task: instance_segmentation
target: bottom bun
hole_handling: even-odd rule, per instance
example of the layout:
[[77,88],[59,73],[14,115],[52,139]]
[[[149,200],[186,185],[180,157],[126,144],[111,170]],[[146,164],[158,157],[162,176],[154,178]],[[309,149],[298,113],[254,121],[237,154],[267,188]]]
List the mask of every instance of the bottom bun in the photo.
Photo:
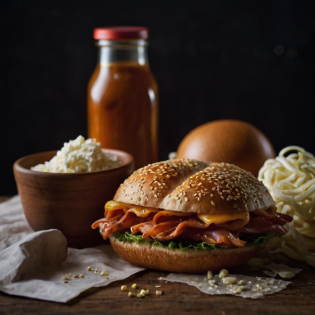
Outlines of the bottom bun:
[[134,265],[146,268],[161,270],[170,272],[187,273],[206,273],[209,269],[213,272],[241,265],[245,263],[265,250],[265,246],[258,246],[256,245],[239,248],[223,249],[201,250],[190,249],[182,251],[178,249],[169,249],[165,247],[157,247],[147,242],[144,242],[139,244],[132,242],[125,242],[119,241],[114,235],[110,235],[110,242],[117,254],[125,260]]

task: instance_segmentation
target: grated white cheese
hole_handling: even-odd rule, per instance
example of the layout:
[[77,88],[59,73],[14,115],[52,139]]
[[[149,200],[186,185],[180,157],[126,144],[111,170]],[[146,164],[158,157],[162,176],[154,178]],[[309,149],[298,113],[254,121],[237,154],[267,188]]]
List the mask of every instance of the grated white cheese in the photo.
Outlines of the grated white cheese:
[[97,143],[94,138],[85,140],[85,138],[79,135],[75,140],[71,140],[62,147],[52,159],[44,164],[40,164],[31,168],[31,169],[35,171],[57,173],[79,173],[99,171],[115,168],[119,166],[120,162],[117,156],[113,156],[101,149],[100,143]]

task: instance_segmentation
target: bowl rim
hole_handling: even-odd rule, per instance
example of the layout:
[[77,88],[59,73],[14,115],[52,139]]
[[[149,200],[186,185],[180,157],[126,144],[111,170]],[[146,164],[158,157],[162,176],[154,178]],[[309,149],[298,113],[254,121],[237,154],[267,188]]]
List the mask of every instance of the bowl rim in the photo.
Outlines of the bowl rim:
[[127,162],[123,164],[113,168],[105,170],[97,171],[86,172],[76,173],[63,173],[45,172],[32,170],[24,167],[20,165],[21,162],[27,159],[37,156],[49,154],[55,154],[60,150],[56,150],[40,152],[24,156],[15,161],[13,165],[13,169],[21,173],[30,174],[28,175],[45,176],[63,177],[68,176],[86,176],[89,174],[100,174],[113,172],[118,170],[129,166],[134,163],[134,159],[132,155],[126,151],[118,150],[114,149],[102,148],[102,151],[106,151],[112,154],[118,153],[118,155],[127,155]]

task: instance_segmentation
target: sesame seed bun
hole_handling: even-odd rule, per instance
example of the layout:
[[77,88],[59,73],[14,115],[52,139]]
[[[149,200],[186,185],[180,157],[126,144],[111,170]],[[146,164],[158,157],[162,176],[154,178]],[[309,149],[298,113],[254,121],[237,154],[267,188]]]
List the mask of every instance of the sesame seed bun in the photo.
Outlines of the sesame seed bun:
[[249,260],[262,252],[266,248],[263,246],[247,246],[240,248],[201,250],[188,249],[184,251],[177,249],[171,249],[153,246],[145,242],[140,244],[119,241],[114,235],[110,235],[110,242],[117,254],[130,263],[141,267],[166,271],[170,272],[189,273],[205,273],[209,270],[215,272],[224,268],[226,269],[244,264]]
[[265,186],[250,173],[232,164],[222,163],[209,163],[195,160],[185,159],[174,159],[149,165],[134,172],[119,188],[114,197],[115,201],[153,208],[183,212],[204,213],[226,213],[245,212],[268,208],[275,205],[275,203]]

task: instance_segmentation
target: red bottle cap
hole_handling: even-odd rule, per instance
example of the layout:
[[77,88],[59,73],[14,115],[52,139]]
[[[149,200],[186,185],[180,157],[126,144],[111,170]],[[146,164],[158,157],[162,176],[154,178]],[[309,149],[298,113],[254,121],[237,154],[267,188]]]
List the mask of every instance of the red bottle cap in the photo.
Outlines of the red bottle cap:
[[94,31],[94,39],[101,40],[116,40],[137,39],[148,39],[148,28],[144,27],[128,26],[120,26],[116,27],[109,27],[95,28]]

